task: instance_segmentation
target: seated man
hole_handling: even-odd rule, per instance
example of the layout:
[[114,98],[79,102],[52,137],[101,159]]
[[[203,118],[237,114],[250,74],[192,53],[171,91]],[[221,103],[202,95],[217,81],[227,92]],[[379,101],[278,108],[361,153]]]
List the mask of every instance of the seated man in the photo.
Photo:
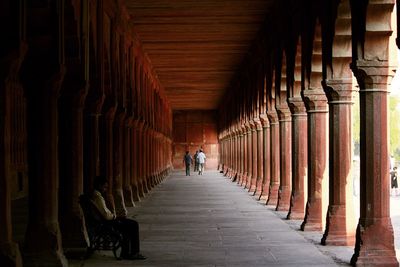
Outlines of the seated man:
[[135,220],[129,219],[123,216],[118,217],[109,210],[106,205],[105,200],[103,196],[107,191],[108,185],[107,179],[103,176],[97,176],[94,181],[94,191],[91,199],[93,203],[106,221],[109,221],[112,225],[116,229],[121,232],[123,238],[121,256],[123,259],[142,260],[146,259],[146,257],[140,254],[139,235],[139,225]]

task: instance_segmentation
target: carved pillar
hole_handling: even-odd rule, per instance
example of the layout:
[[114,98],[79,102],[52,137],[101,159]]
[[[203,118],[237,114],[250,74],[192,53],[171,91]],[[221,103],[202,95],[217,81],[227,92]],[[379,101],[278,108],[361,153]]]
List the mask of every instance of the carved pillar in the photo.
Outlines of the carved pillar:
[[240,184],[241,184],[244,176],[244,163],[243,159],[244,153],[243,134],[242,130],[239,127],[238,132],[239,137],[238,142],[239,149],[238,158],[238,162],[239,168],[238,179],[237,183]]
[[393,230],[390,215],[390,183],[389,174],[388,127],[387,114],[388,110],[387,99],[387,87],[389,72],[388,61],[358,61],[352,67],[360,88],[360,197],[360,217],[356,233],[356,238],[355,251],[351,261],[352,264],[363,265],[398,266],[394,245]]
[[304,99],[306,106],[308,117],[308,195],[304,220],[301,226],[301,230],[322,231],[325,224],[325,219],[328,203],[327,194],[328,196],[328,148],[327,144],[328,140],[328,110],[326,97],[322,89],[309,89],[304,91]]
[[109,184],[108,189],[106,200],[107,204],[111,211],[115,211],[116,209],[114,198],[114,190],[115,184],[113,168],[114,168],[114,139],[114,131],[113,127],[116,109],[116,106],[111,106],[111,100],[106,98],[106,107],[103,106],[104,114],[103,118],[101,118],[100,133],[100,141],[105,145],[101,147],[100,160],[101,158],[100,165],[101,173],[105,175]]
[[144,126],[143,122],[139,121],[138,124],[138,130],[137,147],[138,145],[137,154],[137,164],[138,164],[137,168],[137,172],[139,195],[141,198],[145,196],[144,185],[144,173],[143,169],[144,153],[144,139],[143,126]]
[[104,100],[104,96],[96,98],[92,97],[87,100],[86,108],[84,112],[85,113],[84,134],[84,193],[91,193],[93,190],[93,180],[100,172],[100,152],[99,145],[100,141],[99,130],[99,121],[100,111],[102,107]]
[[132,134],[132,141],[131,146],[132,154],[132,158],[131,162],[132,166],[131,172],[132,170],[132,176],[131,183],[133,200],[136,202],[136,201],[140,201],[139,190],[139,178],[138,173],[139,175],[138,168],[138,156],[139,152],[138,129],[138,122],[136,119],[133,123]]
[[250,189],[250,184],[252,177],[252,130],[251,126],[249,122],[247,122],[246,125],[246,129],[247,133],[246,138],[247,136],[246,144],[247,142],[247,153],[246,157],[247,163],[247,174],[245,183],[244,188],[248,189],[249,187]]
[[22,260],[18,244],[13,241],[12,234],[11,199],[11,176],[10,172],[11,158],[11,143],[12,115],[11,96],[14,91],[20,91],[22,95],[23,88],[18,78],[20,67],[26,53],[27,48],[25,44],[21,44],[21,46],[12,54],[17,57],[0,58],[2,63],[0,66],[0,226],[0,262],[6,267],[22,267]]
[[58,127],[57,129],[59,91],[63,81],[65,70],[61,65],[59,71],[47,79],[44,77],[37,77],[25,85],[29,87],[28,100],[28,154],[30,187],[29,194],[29,219],[25,239],[25,245],[24,256],[26,259],[25,266],[67,266],[67,261],[64,256],[61,241],[61,237],[58,219],[58,205],[59,201],[58,196],[59,175],[58,160]]
[[124,122],[123,135],[123,141],[124,139],[122,150],[123,148],[123,173],[124,171],[123,180],[123,187],[124,199],[126,206],[131,207],[135,206],[133,193],[132,186],[133,175],[132,170],[133,160],[132,156],[133,152],[132,146],[133,138],[133,121],[132,117],[128,117]]
[[343,245],[345,246],[354,245],[355,231],[356,226],[354,218],[353,198],[353,180],[351,167],[352,163],[352,106],[353,102],[352,89],[352,79],[345,80],[328,80],[325,84],[325,91],[328,99],[329,109],[329,189],[330,193],[329,198],[329,204],[325,232],[321,241],[322,244],[337,245]]
[[125,204],[123,190],[123,165],[124,151],[125,143],[124,145],[125,126],[126,114],[123,110],[119,110],[119,113],[115,117],[114,125],[113,130],[114,130],[113,139],[113,193],[115,209],[117,215],[122,215],[127,213],[127,210]]
[[260,119],[256,121],[257,139],[257,163],[258,161],[257,168],[256,191],[255,194],[258,198],[260,198],[262,193],[263,187],[263,169],[264,165],[263,158],[263,130]]
[[257,127],[255,122],[254,119],[251,123],[251,143],[252,147],[251,152],[251,160],[252,166],[251,164],[252,176],[250,182],[249,188],[249,192],[251,192],[255,195],[257,180],[257,167],[258,163],[257,158]]
[[247,153],[248,148],[247,143],[247,136],[248,134],[247,129],[245,125],[242,125],[243,138],[242,141],[243,145],[242,145],[244,149],[243,150],[243,155],[242,159],[243,163],[243,174],[242,179],[240,185],[243,186],[246,182],[248,174],[248,168],[247,157],[248,151]]
[[260,114],[260,118],[262,126],[263,142],[262,141],[263,146],[262,150],[263,154],[263,173],[262,188],[262,192],[260,198],[266,201],[268,200],[270,184],[271,180],[270,178],[271,176],[271,156],[270,139],[271,141],[270,132],[270,127],[269,120],[266,114]]
[[278,193],[280,181],[280,156],[279,154],[280,150],[279,143],[280,145],[279,136],[279,125],[277,112],[274,109],[267,112],[268,117],[270,122],[270,138],[271,136],[270,143],[270,156],[271,162],[270,160],[271,179],[268,197],[267,205],[272,205],[276,206],[278,201]]
[[[70,83],[65,89],[67,95],[62,97],[60,101],[59,144],[60,154],[59,152],[60,172],[60,213],[63,220],[59,222],[63,233],[63,247],[85,247],[86,243],[83,224],[84,224],[78,201],[79,197],[83,192],[83,137],[83,111],[85,99],[89,88],[87,86],[71,95],[68,91],[74,89]],[[78,86],[74,81],[71,81],[73,85]]]
[[280,184],[278,198],[278,202],[275,210],[284,211],[288,211],[290,206],[291,186],[291,147],[291,119],[289,107],[285,104],[282,103],[281,105],[277,107],[277,111],[279,120],[279,130],[280,138],[279,136],[280,144]]
[[289,98],[288,102],[292,118],[292,189],[289,213],[288,211],[287,219],[303,219],[305,212],[306,194],[307,172],[307,115],[305,106],[303,101],[299,96],[294,98]]

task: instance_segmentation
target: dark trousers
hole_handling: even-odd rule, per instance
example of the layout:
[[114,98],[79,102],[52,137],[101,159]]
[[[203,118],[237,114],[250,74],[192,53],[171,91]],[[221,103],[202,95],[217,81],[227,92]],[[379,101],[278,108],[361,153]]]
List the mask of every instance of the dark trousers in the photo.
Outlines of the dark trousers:
[[186,162],[186,176],[190,176],[190,164],[187,164]]
[[121,255],[123,256],[132,255],[137,253],[140,252],[139,231],[139,227],[138,223],[134,220],[125,218],[118,218],[118,219],[111,221],[114,227],[119,231],[120,231],[123,237]]

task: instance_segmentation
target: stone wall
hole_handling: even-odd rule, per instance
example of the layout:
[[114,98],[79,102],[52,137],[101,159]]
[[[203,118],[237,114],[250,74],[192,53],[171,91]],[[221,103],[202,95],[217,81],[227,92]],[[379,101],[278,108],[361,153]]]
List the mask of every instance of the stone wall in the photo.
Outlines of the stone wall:
[[205,153],[207,158],[206,163],[206,170],[216,169],[218,164],[218,145],[217,132],[216,111],[209,111],[192,110],[188,111],[174,111],[173,116],[173,165],[175,169],[184,169],[183,159],[184,153],[188,150],[193,157],[195,151],[202,148]]

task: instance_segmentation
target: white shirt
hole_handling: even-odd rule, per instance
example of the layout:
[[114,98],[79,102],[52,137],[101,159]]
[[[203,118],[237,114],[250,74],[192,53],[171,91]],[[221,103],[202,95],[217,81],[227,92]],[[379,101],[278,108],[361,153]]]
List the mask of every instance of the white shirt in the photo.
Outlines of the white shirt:
[[98,210],[106,220],[112,220],[116,218],[115,214],[114,214],[108,209],[106,205],[105,200],[100,192],[96,190],[94,190],[91,201],[96,206]]
[[206,157],[204,153],[203,152],[199,152],[197,158],[200,164],[203,163],[204,165]]

